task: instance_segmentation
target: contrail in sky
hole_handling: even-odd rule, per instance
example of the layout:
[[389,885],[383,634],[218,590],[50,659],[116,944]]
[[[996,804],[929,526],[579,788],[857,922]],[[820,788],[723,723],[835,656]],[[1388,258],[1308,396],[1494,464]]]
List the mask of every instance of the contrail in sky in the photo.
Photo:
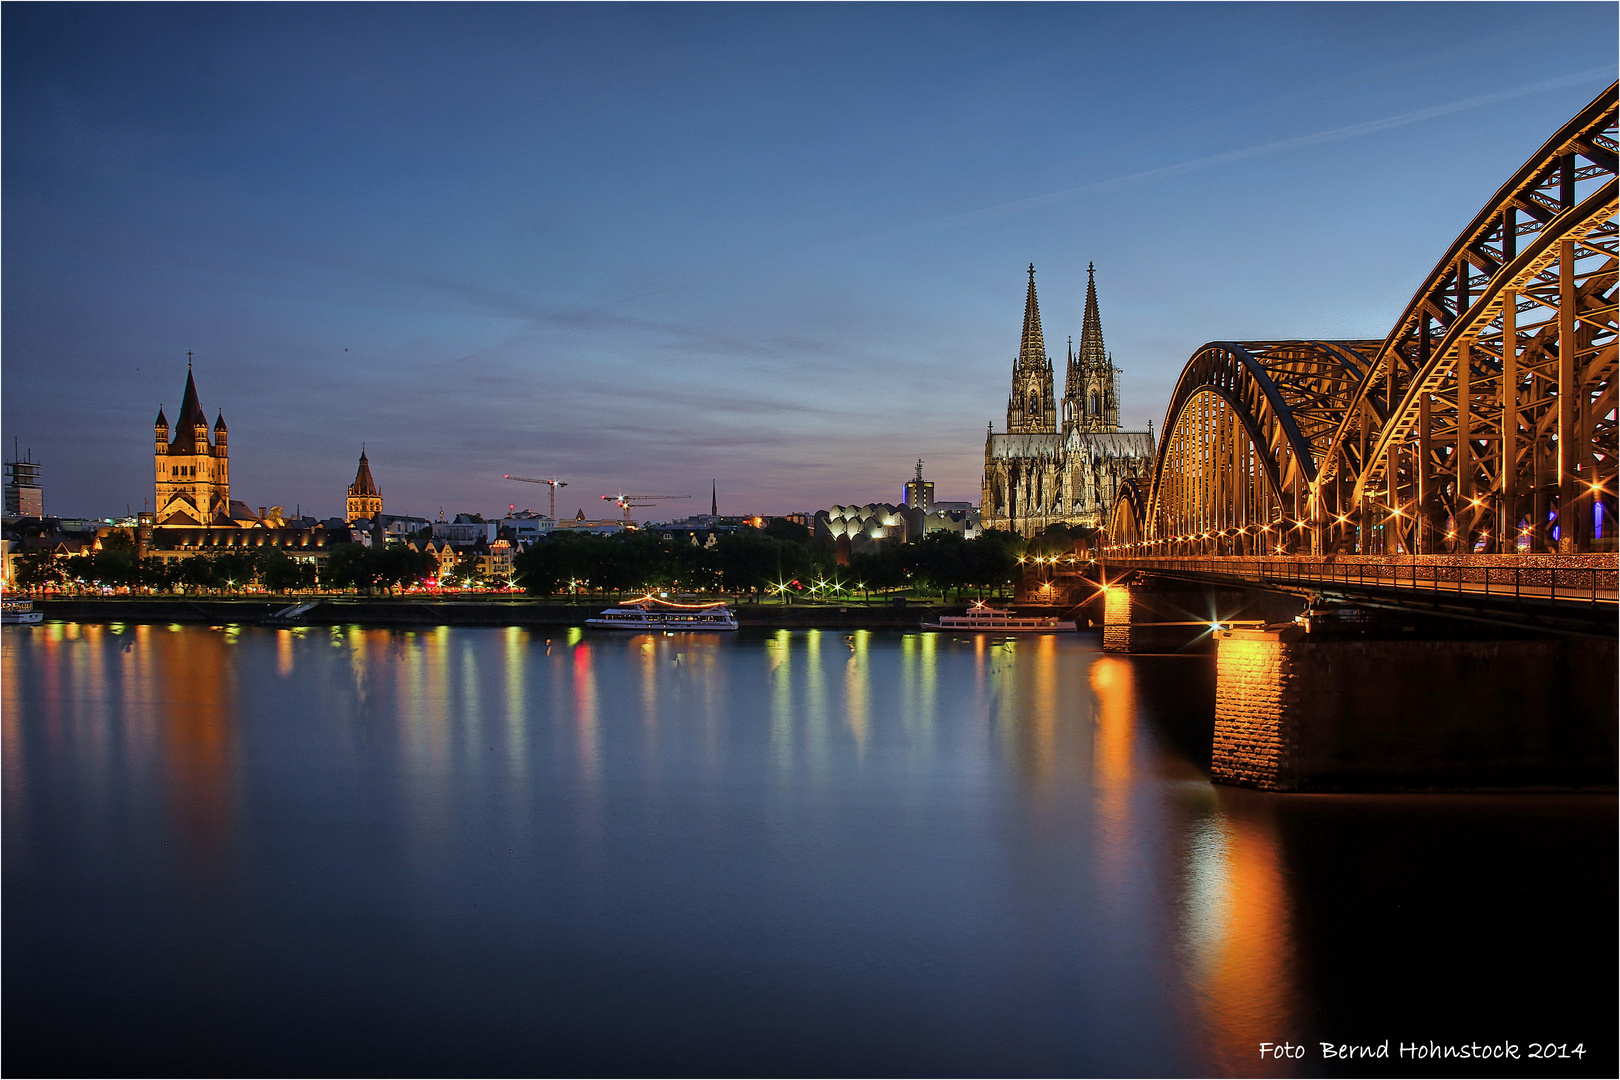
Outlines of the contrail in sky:
[[[810,245],[809,249],[864,243],[925,232],[1016,213],[1131,183],[1157,180],[1246,159],[1352,138],[1462,112],[1569,86],[1597,77],[1613,78],[1613,70],[1599,67],[1508,90],[1450,102],[1418,110],[1211,155],[1078,186],[939,217],[866,235]],[[734,267],[610,300],[589,309],[599,311],[653,295],[682,289],[738,270]],[[792,255],[793,248],[749,264],[756,268]]]
[[1134,173],[1081,186],[1024,198],[949,216],[892,231],[886,235],[897,235],[986,219],[1044,206],[1085,194],[1130,183],[1165,178],[1244,159],[1355,137],[1483,107],[1526,96],[1575,84],[1599,76],[1613,75],[1609,69],[1594,68],[1577,73],[1513,89],[1452,102],[1410,112],[1230,151]]

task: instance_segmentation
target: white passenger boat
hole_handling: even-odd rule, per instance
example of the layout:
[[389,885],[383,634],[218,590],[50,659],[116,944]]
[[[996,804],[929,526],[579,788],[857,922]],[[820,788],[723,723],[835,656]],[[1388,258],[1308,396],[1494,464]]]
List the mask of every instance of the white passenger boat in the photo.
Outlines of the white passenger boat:
[[36,625],[43,622],[43,612],[34,609],[33,600],[4,600],[0,605],[0,623]]
[[979,633],[1030,633],[1075,631],[1077,627],[1075,621],[1061,620],[1053,616],[1020,616],[1006,609],[996,609],[978,601],[965,614],[957,616],[941,616],[934,622],[924,621],[921,626],[925,630]]
[[593,628],[638,631],[734,631],[738,629],[737,619],[724,602],[696,605],[679,604],[663,600],[649,595],[603,611],[598,617],[586,619],[586,625]]

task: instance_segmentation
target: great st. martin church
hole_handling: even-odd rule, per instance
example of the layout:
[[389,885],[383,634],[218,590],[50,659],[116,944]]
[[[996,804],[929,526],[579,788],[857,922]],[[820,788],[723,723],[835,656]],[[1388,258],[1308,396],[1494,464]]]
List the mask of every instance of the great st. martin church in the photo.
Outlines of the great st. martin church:
[[1155,448],[1153,431],[1124,432],[1119,423],[1119,371],[1104,348],[1092,266],[1089,271],[1079,353],[1070,342],[1064,395],[1059,409],[1054,397],[1052,360],[1046,355],[1031,264],[1020,353],[1014,363],[1006,433],[987,432],[981,511],[983,527],[1033,536],[1052,524],[1098,528],[1105,523],[1122,480],[1150,475]]

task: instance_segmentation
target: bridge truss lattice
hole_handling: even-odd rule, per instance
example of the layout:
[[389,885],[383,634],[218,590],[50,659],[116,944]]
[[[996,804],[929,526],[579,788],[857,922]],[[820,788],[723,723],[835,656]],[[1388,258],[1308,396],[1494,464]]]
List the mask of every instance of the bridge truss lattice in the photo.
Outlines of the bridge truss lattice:
[[1173,393],[1151,482],[1125,486],[1111,514],[1109,547],[1147,554],[1251,554],[1356,552],[1374,554],[1613,550],[1616,521],[1617,229],[1617,86],[1611,86],[1543,145],[1501,188],[1451,244],[1383,341],[1210,342],[1191,356]]

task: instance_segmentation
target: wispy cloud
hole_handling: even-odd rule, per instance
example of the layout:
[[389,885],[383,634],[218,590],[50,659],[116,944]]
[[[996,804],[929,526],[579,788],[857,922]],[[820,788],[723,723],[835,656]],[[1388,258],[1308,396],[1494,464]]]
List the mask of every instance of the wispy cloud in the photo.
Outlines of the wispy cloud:
[[933,230],[1023,212],[1099,191],[1169,178],[1234,162],[1362,136],[1485,107],[1613,75],[1611,69],[1593,68],[1508,90],[1445,103],[1431,107],[1232,150],[1136,172],[1093,183],[1013,200],[941,217],[886,232],[883,236],[894,236]]
[[[749,262],[691,276],[618,297],[573,312],[573,318],[589,318],[637,300],[706,284],[743,270],[754,272],[810,250],[869,242],[941,230],[948,227],[1019,213],[1108,189],[1165,179],[1238,161],[1364,136],[1591,81],[1595,78],[1612,79],[1613,69],[1596,67],[1519,87],[1458,100],[1422,109],[1241,148],[1028,197],[932,217],[925,220],[767,254]],[[1244,113],[1370,82],[1418,62],[1430,62],[1454,52],[1466,52],[1521,37],[1530,31],[1521,30],[1505,35],[1497,35],[1434,51],[1388,69],[1289,95],[1240,111]],[[960,200],[952,199],[886,216],[891,221],[900,216],[940,209]]]

